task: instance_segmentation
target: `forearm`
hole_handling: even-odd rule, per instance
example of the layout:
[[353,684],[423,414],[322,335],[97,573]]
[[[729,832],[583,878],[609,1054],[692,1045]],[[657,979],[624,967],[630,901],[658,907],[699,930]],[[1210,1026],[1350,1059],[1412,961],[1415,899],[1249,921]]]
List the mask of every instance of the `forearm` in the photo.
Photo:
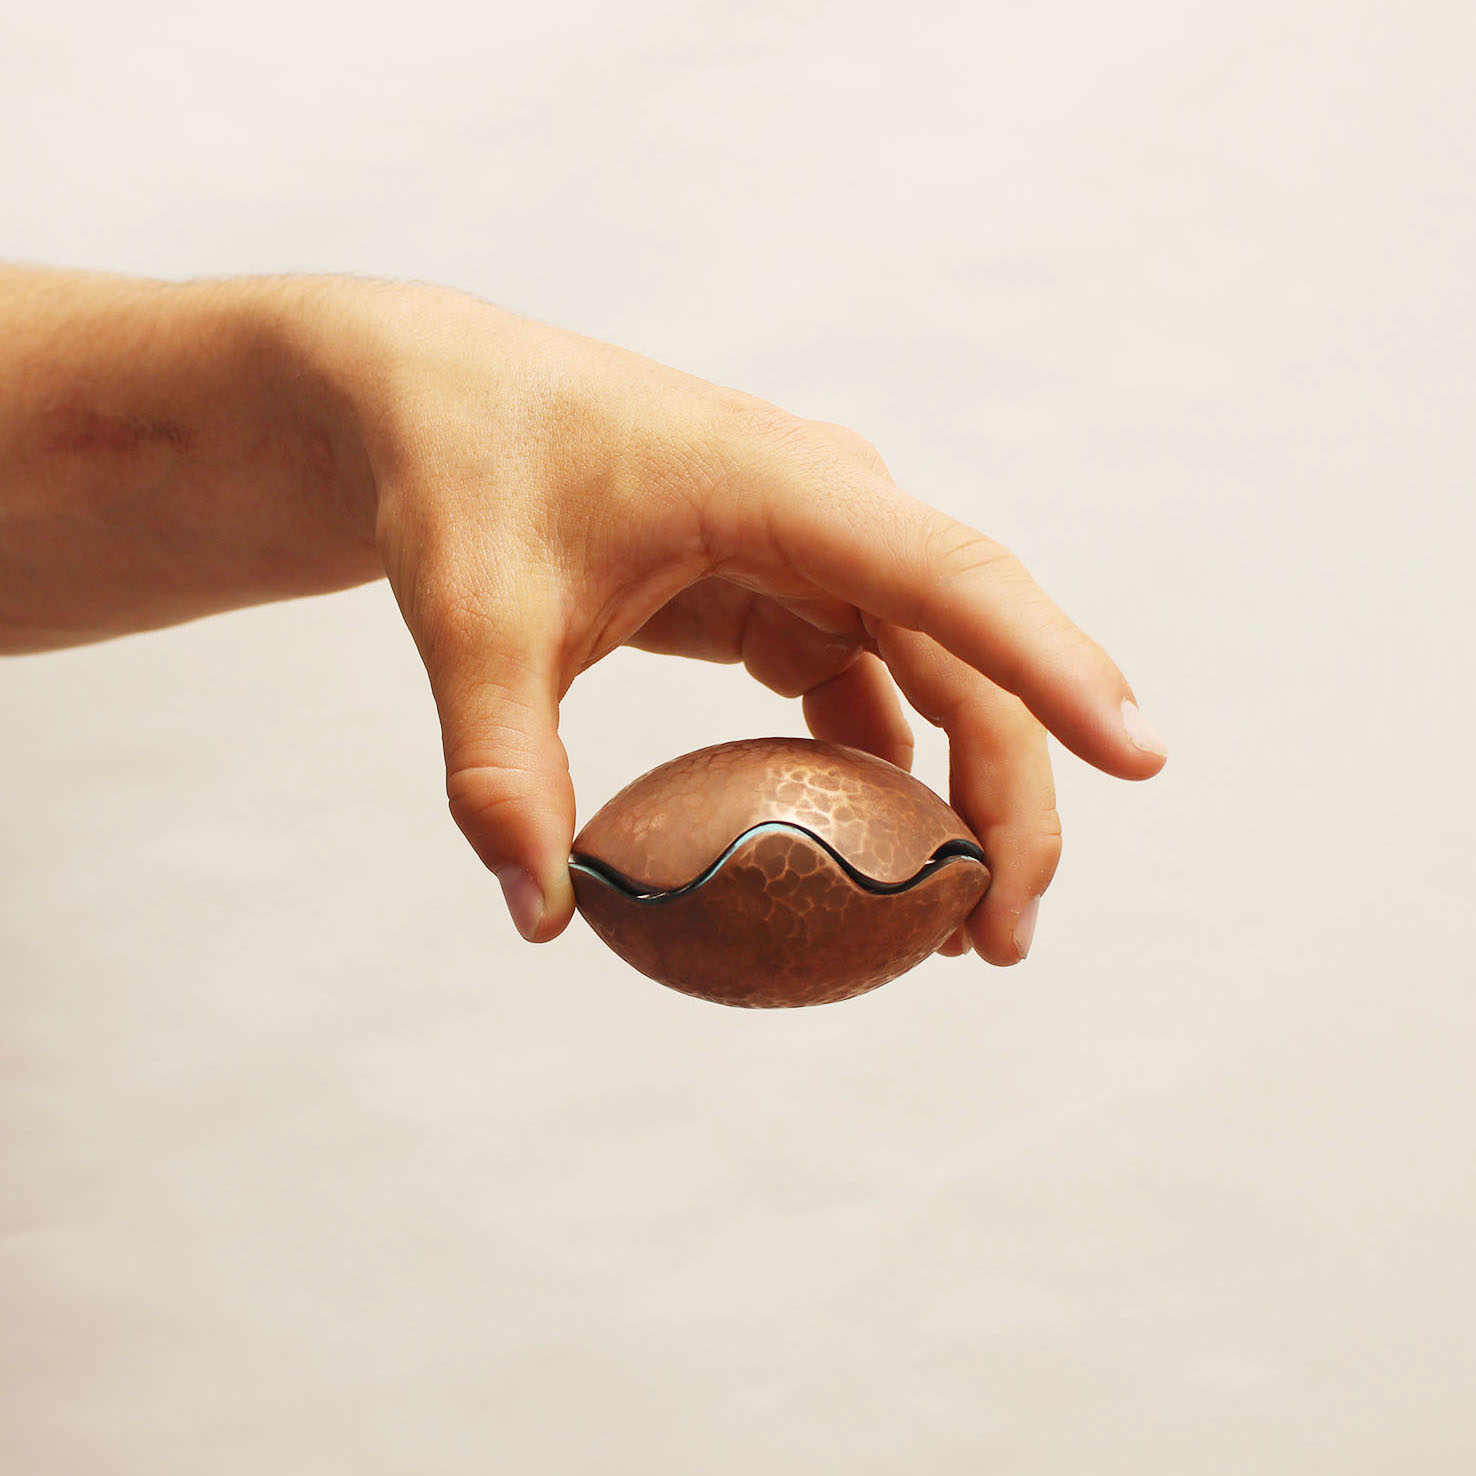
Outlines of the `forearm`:
[[37,650],[95,640],[260,602],[333,590],[377,577],[382,571],[373,543],[371,480],[354,414],[286,326],[311,305],[312,280],[163,284],[94,274],[0,267],[0,651]]

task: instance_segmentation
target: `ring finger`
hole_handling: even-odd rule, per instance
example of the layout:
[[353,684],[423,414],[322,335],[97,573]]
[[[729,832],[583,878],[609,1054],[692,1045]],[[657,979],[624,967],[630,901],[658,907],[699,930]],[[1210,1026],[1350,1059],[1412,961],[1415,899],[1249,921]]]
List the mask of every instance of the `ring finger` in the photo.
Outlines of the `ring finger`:
[[1009,965],[1018,962],[1029,949],[1039,900],[1052,878],[1060,857],[1061,833],[1045,730],[1020,700],[921,633],[886,623],[876,626],[877,647],[906,699],[925,719],[947,732],[950,752],[951,802],[978,836],[992,873],[989,891],[968,919],[968,933],[977,951],[992,964]]

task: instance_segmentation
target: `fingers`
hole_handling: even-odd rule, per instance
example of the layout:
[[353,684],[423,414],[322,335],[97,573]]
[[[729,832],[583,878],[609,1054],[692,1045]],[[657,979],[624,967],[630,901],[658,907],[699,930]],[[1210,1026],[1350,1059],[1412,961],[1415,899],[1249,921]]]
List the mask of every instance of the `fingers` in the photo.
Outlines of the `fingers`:
[[910,770],[914,745],[912,733],[885,664],[861,647],[858,637],[835,632],[860,629],[853,609],[832,609],[816,601],[782,602],[745,591],[723,580],[707,580],[677,596],[629,642],[647,649],[720,661],[742,661],[752,676],[783,696],[803,695],[805,717],[815,737],[860,748]]
[[[755,591],[725,579],[701,579],[669,600],[626,639],[626,644],[660,654],[672,654],[719,662],[735,662],[744,658],[746,642],[764,633],[759,626],[766,621],[774,626],[773,635],[780,639],[791,636],[806,648],[826,654],[832,647],[847,658],[869,640],[856,609],[848,604],[827,596],[776,596]],[[789,679],[778,689],[791,696],[807,687],[810,681]],[[797,622],[772,619],[783,611],[799,618]],[[775,607],[755,617],[757,601]]]
[[999,688],[924,634],[885,624],[877,632],[878,649],[910,704],[949,735],[951,802],[979,837],[991,870],[990,890],[967,922],[969,938],[982,957],[1001,966],[1018,962],[1029,949],[1038,900],[1053,877],[1061,851],[1061,832],[1044,729],[1017,698]]
[[804,694],[803,711],[813,737],[862,749],[910,771],[914,752],[914,737],[902,709],[895,686],[884,663],[870,652],[863,652],[840,673],[812,687]]
[[856,637],[838,636],[819,629],[771,598],[753,597],[737,638],[738,654],[750,675],[784,697],[800,696],[842,674],[856,662],[863,651]]
[[558,735],[559,682],[554,613],[525,589],[456,602],[443,598],[412,627],[426,663],[442,727],[450,809],[455,820],[484,863],[497,875],[513,922],[529,941],[546,942],[563,930],[572,914],[573,899],[567,864],[574,830],[575,801],[565,750]]
[[728,664],[741,660],[743,633],[756,594],[722,579],[702,579],[667,601],[627,639],[626,644],[646,651]]
[[938,948],[937,952],[949,957],[961,957],[970,951],[971,947],[967,926],[962,925]]
[[743,572],[767,568],[777,576],[797,574],[882,621],[928,634],[970,666],[1013,694],[1073,752],[1114,776],[1142,780],[1164,765],[1164,746],[1138,712],[1132,690],[1112,659],[1049,598],[1014,555],[996,541],[901,491],[863,459],[838,445],[833,434],[802,421],[750,416],[732,476],[710,504],[711,540],[723,563]]

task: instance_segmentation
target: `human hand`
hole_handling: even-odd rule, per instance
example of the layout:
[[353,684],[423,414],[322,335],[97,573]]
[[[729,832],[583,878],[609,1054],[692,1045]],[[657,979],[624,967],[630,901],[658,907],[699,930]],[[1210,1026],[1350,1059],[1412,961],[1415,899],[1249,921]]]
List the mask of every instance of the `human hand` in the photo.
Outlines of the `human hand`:
[[574,906],[568,868],[576,801],[558,728],[559,702],[579,674],[618,646],[738,663],[779,694],[800,696],[811,733],[910,766],[913,741],[897,692],[949,737],[951,802],[979,836],[994,877],[987,896],[943,952],[976,951],[1000,966],[1023,958],[1062,844],[1045,730],[1082,758],[1120,779],[1150,778],[1164,763],[1163,745],[1141,717],[1126,680],[1105,652],[1066,617],[1005,547],[898,489],[871,444],[842,426],[811,421],[628,352],[441,289],[335,279],[316,296],[321,359],[363,437],[362,526],[373,538],[427,670],[442,724],[450,810],[480,857],[499,877],[514,921],[527,939],[546,942],[565,928]]

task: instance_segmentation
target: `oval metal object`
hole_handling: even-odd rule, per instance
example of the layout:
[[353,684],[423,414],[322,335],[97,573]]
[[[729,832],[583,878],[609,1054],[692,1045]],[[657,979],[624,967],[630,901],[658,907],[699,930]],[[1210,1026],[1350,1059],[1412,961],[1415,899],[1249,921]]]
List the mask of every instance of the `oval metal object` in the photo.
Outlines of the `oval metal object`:
[[834,1002],[872,990],[918,964],[945,941],[986,893],[990,875],[976,837],[944,801],[906,771],[856,749],[799,738],[767,738],[717,745],[665,763],[623,788],[576,836],[570,869],[579,911],[604,942],[641,972],[679,991],[719,1003],[748,1007],[784,1007]]

